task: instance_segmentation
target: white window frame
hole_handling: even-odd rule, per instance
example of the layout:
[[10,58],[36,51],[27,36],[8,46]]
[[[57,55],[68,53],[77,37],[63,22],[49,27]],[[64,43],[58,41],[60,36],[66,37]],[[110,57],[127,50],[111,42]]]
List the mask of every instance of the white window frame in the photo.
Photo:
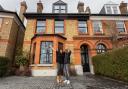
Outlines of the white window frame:
[[[79,33],[83,34],[87,34],[88,32],[88,30],[87,21],[83,21],[79,20],[78,23],[78,27]],[[81,28],[85,29],[84,28],[86,29],[86,32],[80,32]],[[85,25],[83,26],[80,26],[82,22],[82,25]]]
[[[37,34],[44,33],[45,33],[46,29],[46,20],[37,20],[36,32]],[[38,25],[38,21],[39,22],[43,23],[40,25]],[[37,29],[39,28],[43,28],[41,30]]]
[[[107,6],[106,5],[106,10],[107,14],[113,14],[111,6]],[[110,8],[111,13],[108,12],[108,7]]]
[[[54,33],[57,34],[64,34],[64,20],[60,20],[59,22],[59,20],[55,20],[54,28],[55,26]],[[58,29],[63,30],[62,32],[59,32]]]
[[[66,13],[66,7],[67,9],[66,5],[58,5],[54,5],[54,9],[53,7],[54,13]],[[60,7],[56,9],[57,6]],[[65,8],[62,8],[63,7]]]
[[[94,20],[93,23],[93,32],[96,33],[103,33],[103,31],[102,22],[99,20]],[[100,32],[95,32],[95,28],[94,30],[95,26],[94,28],[94,23],[98,23],[100,28]]]
[[[120,11],[117,5],[106,5],[105,8],[106,13],[109,14],[120,14]],[[110,7],[112,13],[108,13],[107,8],[108,7]],[[116,7],[117,9],[117,13],[114,13],[114,11],[113,7]]]
[[[112,6],[113,14],[119,14],[119,12],[117,6]],[[114,12],[114,8],[116,8],[117,12],[117,13]]]
[[[121,20],[120,20],[116,21],[116,28],[119,34],[120,33],[127,33],[126,26],[125,27],[125,22]],[[117,27],[117,23],[119,22],[123,22],[124,30],[124,32],[119,32]]]

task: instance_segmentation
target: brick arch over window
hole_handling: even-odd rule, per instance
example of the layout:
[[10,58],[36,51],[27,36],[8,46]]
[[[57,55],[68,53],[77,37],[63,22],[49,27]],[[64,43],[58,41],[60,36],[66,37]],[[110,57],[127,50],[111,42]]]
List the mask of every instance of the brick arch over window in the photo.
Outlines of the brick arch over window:
[[112,44],[111,43],[107,41],[102,41],[100,40],[95,43],[95,48],[96,48],[98,44],[102,44],[106,46],[107,49],[112,49]]
[[85,45],[84,44],[88,46],[90,50],[91,49],[94,49],[94,46],[92,42],[88,41],[80,41],[78,45],[79,49],[81,46],[81,45]]

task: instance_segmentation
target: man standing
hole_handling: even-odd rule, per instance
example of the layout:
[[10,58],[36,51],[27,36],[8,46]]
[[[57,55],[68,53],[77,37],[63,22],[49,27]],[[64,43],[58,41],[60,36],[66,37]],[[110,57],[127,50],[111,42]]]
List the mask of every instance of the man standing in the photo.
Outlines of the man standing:
[[70,77],[69,79],[70,75],[69,72],[70,60],[71,50],[67,49],[65,49],[65,53],[64,62],[64,73],[65,79],[64,83],[70,84]]

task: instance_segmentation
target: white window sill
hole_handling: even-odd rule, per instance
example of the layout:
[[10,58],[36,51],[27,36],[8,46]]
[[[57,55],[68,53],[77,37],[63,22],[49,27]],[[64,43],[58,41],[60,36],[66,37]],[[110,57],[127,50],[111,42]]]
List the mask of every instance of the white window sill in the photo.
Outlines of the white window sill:
[[44,67],[42,66],[46,67],[50,67],[54,65],[52,64],[33,64],[29,66],[33,67],[37,66],[38,67]]

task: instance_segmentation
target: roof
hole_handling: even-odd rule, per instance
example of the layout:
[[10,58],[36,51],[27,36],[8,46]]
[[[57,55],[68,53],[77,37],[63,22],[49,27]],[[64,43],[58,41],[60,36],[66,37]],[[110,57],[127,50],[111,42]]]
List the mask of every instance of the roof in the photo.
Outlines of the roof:
[[55,5],[68,5],[66,3],[61,0],[58,1],[52,4]]
[[24,16],[28,19],[32,18],[41,19],[49,18],[53,18],[58,19],[56,18],[60,19],[64,19],[67,18],[71,19],[74,18],[72,19],[76,18],[86,20],[84,19],[89,19],[89,16],[126,16],[127,18],[128,14],[93,14],[79,13],[24,13]]
[[128,16],[128,14],[90,14],[90,16]]
[[105,4],[106,5],[119,5],[114,2],[110,1]]
[[81,20],[89,19],[89,14],[83,13],[24,13],[24,16],[27,18],[35,18],[40,19],[51,18],[60,19],[64,19],[67,18],[65,19],[71,18],[69,19],[74,18],[72,19],[76,18],[83,19]]
[[23,23],[16,12],[5,10],[0,4],[0,13],[4,13],[11,14],[17,15],[16,16],[23,27],[25,30],[25,27]]
[[35,39],[36,37],[45,36],[55,36],[63,39],[66,40],[67,38],[59,34],[35,34],[32,38],[31,40]]
[[4,10],[2,6],[0,4],[0,11],[3,10]]

